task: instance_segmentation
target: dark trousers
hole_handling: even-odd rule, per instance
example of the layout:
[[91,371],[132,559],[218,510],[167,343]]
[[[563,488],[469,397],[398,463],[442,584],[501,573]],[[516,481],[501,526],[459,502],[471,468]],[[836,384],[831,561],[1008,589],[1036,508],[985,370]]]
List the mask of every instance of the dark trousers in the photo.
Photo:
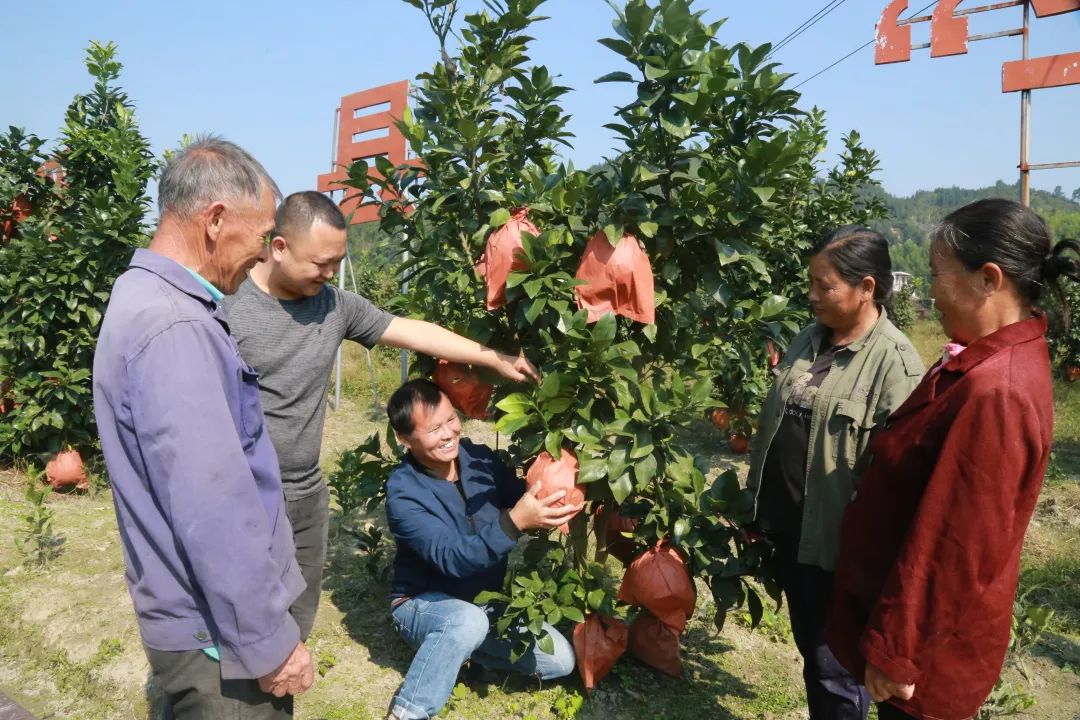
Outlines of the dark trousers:
[[833,574],[816,566],[797,563],[797,541],[772,538],[776,546],[776,575],[787,601],[794,639],[804,661],[804,676],[810,720],[866,720],[870,702],[867,692],[836,660],[823,638],[829,598],[832,590]]
[[879,720],[919,720],[914,716],[910,715],[895,706],[888,703],[878,703],[877,706]]
[[162,720],[285,720],[293,716],[293,696],[277,698],[260,690],[257,680],[223,680],[220,675],[220,665],[200,650],[173,652],[155,650],[144,646],[153,674],[154,683],[162,689]]
[[323,570],[327,551],[329,510],[328,499],[328,488],[324,486],[318,493],[296,500],[287,500],[287,514],[292,526],[297,561],[306,585],[305,589],[290,608],[290,613],[299,626],[302,640],[306,641],[313,627],[320,599]]

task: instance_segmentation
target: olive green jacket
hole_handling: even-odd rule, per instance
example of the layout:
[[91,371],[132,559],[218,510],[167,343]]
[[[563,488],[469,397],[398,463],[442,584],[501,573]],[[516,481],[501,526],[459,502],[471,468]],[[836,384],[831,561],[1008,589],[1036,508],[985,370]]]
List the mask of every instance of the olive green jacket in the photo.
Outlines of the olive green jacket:
[[[921,380],[925,367],[909,339],[889,321],[883,309],[878,320],[862,337],[839,351],[812,404],[807,454],[804,503],[798,562],[834,570],[840,547],[842,516],[856,489],[858,477],[869,461],[868,448],[875,431],[904,401]],[[817,356],[828,329],[816,323],[802,330],[793,340],[775,373],[776,377],[764,403],[754,439],[747,485],[755,494],[755,517],[764,461],[782,419],[795,379],[810,368]]]

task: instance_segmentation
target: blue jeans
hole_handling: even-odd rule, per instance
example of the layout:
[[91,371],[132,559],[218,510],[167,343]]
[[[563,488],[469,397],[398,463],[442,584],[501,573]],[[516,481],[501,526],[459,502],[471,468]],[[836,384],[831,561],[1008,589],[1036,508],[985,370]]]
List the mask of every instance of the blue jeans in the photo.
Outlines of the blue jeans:
[[394,623],[404,640],[417,650],[403,683],[392,703],[392,712],[401,720],[424,720],[433,716],[444,706],[454,686],[460,668],[468,658],[488,668],[511,671],[547,680],[569,675],[575,668],[574,648],[554,627],[544,624],[554,641],[554,654],[546,654],[534,644],[516,663],[510,660],[511,643],[499,638],[484,608],[442,593],[430,591],[407,600],[392,611]]

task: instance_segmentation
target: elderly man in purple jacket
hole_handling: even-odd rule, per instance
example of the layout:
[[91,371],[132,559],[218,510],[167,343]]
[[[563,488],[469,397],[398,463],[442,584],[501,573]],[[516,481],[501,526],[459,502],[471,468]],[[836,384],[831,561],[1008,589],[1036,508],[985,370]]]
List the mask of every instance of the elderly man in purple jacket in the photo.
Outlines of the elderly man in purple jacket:
[[285,511],[277,456],[263,425],[257,374],[240,358],[220,305],[224,294],[234,293],[254,265],[264,259],[279,191],[260,163],[236,145],[212,136],[197,139],[168,162],[159,185],[159,225],[148,248],[136,251],[128,269],[116,282],[102,326],[94,362],[95,411],[122,540],[128,584],[155,684],[163,690],[166,718],[286,718],[292,716],[292,695],[306,690],[313,682],[312,661],[288,608],[305,587],[295,560],[291,531]]

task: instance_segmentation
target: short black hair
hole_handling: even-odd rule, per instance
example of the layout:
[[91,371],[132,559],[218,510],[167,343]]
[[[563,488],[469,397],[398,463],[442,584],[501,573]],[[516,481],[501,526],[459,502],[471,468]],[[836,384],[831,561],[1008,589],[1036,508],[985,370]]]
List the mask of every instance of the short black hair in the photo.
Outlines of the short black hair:
[[339,230],[347,229],[344,214],[331,198],[317,191],[302,191],[291,194],[284,199],[276,210],[274,234],[289,239],[291,233],[307,232],[317,221]]
[[408,381],[398,388],[391,396],[387,405],[387,412],[390,424],[396,433],[406,436],[410,435],[416,427],[413,419],[413,410],[418,403],[424,407],[435,408],[440,404],[442,396],[442,390],[430,380],[421,378]]
[[874,301],[880,307],[886,305],[892,291],[893,281],[891,258],[887,240],[878,232],[866,227],[852,224],[840,227],[822,236],[813,246],[811,257],[822,253],[847,285],[856,286],[867,276],[875,279]]

